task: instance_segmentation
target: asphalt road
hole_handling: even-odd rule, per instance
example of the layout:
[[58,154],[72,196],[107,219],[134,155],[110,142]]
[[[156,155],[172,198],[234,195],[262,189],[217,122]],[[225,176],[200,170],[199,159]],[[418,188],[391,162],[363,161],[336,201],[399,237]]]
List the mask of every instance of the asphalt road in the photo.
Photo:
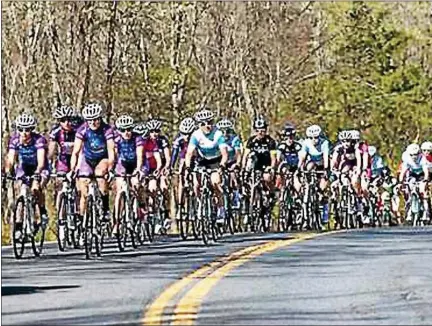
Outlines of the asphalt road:
[[[2,249],[2,325],[17,324],[126,324],[157,323],[148,315],[158,315],[163,323],[183,323],[185,317],[188,323],[209,324],[432,324],[432,228],[413,229],[409,228],[386,228],[329,234],[306,240],[285,240],[303,235],[287,235],[279,234],[226,237],[217,244],[205,248],[198,242],[181,242],[172,237],[134,251],[118,252],[114,244],[109,245],[102,258],[86,261],[82,252],[75,251],[59,253],[54,245],[49,246],[40,259],[29,258],[18,261],[14,259],[11,249]],[[200,276],[187,276],[204,265],[210,269]],[[237,255],[240,249],[259,245],[258,251],[245,251]],[[155,309],[155,301],[164,303],[158,313]],[[207,265],[215,260],[216,265]]]

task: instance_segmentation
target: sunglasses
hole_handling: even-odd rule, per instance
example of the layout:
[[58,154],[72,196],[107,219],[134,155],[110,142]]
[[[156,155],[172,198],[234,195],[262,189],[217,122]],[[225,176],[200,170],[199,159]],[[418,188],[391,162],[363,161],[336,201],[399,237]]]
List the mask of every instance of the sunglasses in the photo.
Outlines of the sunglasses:
[[310,139],[315,140],[319,139],[319,136],[315,137],[307,137]]
[[100,118],[94,118],[96,119],[91,119],[85,120],[88,122],[95,122],[100,121]]
[[211,119],[210,121],[202,122],[201,121],[200,126],[212,126],[213,125],[213,121]]
[[18,128],[16,129],[20,132],[30,132],[34,130],[34,128]]
[[122,132],[132,132],[133,128],[119,128],[119,131]]
[[159,129],[154,129],[156,130],[151,130],[148,132],[155,133],[160,133],[161,130]]
[[264,133],[268,130],[266,129],[256,129],[256,132],[260,133]]
[[63,123],[68,122],[72,122],[72,119],[68,117],[63,118],[59,119],[59,122]]

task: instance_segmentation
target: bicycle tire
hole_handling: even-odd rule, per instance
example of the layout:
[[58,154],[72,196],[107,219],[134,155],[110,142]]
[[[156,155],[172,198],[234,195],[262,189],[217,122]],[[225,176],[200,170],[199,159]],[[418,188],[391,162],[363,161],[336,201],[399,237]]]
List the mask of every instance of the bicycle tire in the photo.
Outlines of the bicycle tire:
[[84,242],[85,251],[86,259],[90,258],[93,245],[93,197],[88,197],[87,202],[86,209],[84,217],[84,228],[83,232],[85,233]]
[[116,241],[117,239],[117,246],[120,252],[123,252],[125,249],[127,238],[126,213],[127,215],[126,202],[126,196],[123,191],[119,196],[115,206],[115,219],[117,226]]
[[[36,212],[38,212],[39,213],[40,221],[38,225],[37,232],[34,233],[31,238],[32,250],[35,257],[39,257],[42,253],[45,236],[45,227],[42,226],[40,210],[39,206],[37,203],[33,203],[33,212],[35,216]],[[30,218],[31,222],[34,222],[34,216]]]
[[[14,208],[13,223],[11,234],[12,244],[13,242],[14,255],[16,259],[21,259],[24,252],[25,246],[25,237],[24,230],[25,232],[24,223],[24,219],[26,218],[25,214],[25,202],[23,197],[19,197],[16,203]],[[21,219],[23,225],[22,229],[21,233],[22,231],[21,241],[17,241],[15,238],[17,219],[17,213],[19,212],[19,208],[20,209],[22,213],[21,214],[23,215]]]
[[188,192],[183,188],[182,194],[181,196],[181,200],[178,206],[179,214],[179,227],[180,235],[182,240],[187,240],[189,231],[189,199]]
[[138,214],[139,206],[137,198],[136,199],[133,195],[132,200],[132,202],[130,208],[131,209],[129,213],[130,215],[129,223],[128,225],[129,235],[131,242],[131,246],[135,249],[138,247],[135,230],[135,226],[138,220]]
[[67,224],[67,208],[66,197],[62,192],[58,195],[60,196],[58,202],[59,204],[57,210],[57,241],[58,247],[61,252],[64,252],[66,247],[67,241],[69,236],[68,235],[69,232]]

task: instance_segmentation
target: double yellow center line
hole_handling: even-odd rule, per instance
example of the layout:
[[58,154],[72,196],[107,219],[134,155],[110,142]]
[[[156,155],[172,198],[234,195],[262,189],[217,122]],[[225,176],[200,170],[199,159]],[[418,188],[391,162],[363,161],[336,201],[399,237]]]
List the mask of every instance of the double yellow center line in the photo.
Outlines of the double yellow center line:
[[[285,246],[288,246],[301,241],[334,232],[327,232],[314,234],[312,233],[296,234],[294,238],[281,240],[275,240],[267,242],[263,244],[253,246],[240,250],[202,267],[183,278],[177,281],[167,288],[147,309],[142,321],[143,325],[160,325],[171,321],[171,325],[193,325],[196,319],[201,303],[205,297],[216,284],[233,269],[258,256]],[[185,294],[178,302],[173,313],[168,314],[164,311],[168,308],[170,303],[181,291],[185,289],[196,280],[198,280]]]

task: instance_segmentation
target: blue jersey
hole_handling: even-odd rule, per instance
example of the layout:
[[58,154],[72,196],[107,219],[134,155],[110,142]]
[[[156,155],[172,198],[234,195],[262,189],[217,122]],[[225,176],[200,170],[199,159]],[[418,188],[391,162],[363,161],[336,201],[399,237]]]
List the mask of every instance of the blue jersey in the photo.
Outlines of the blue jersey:
[[205,135],[201,128],[193,132],[189,145],[197,149],[198,154],[202,159],[209,160],[215,159],[221,156],[221,148],[227,146],[223,135],[221,131],[215,128],[209,133]]
[[118,158],[121,162],[125,162],[129,163],[136,162],[137,158],[137,147],[141,146],[142,147],[144,143],[142,137],[134,133],[130,139],[125,139],[118,133],[116,133],[114,141],[115,141],[115,146]]
[[304,156],[305,154],[308,156],[309,160],[315,163],[323,163],[323,156],[324,154],[328,155],[330,150],[329,146],[329,141],[324,138],[320,137],[317,144],[315,146],[314,142],[315,141],[311,139],[307,139],[303,142],[303,146],[301,152],[302,152]]
[[82,140],[84,145],[83,148],[83,153],[86,160],[93,161],[98,161],[108,157],[107,141],[114,138],[113,129],[107,124],[103,122],[97,130],[93,130],[85,123],[77,130],[76,137],[77,138]]
[[225,141],[227,145],[228,157],[228,161],[229,163],[237,161],[236,160],[236,156],[235,158],[236,151],[241,151],[242,149],[242,143],[238,135],[234,134],[235,135],[229,135],[231,136],[225,138]]

